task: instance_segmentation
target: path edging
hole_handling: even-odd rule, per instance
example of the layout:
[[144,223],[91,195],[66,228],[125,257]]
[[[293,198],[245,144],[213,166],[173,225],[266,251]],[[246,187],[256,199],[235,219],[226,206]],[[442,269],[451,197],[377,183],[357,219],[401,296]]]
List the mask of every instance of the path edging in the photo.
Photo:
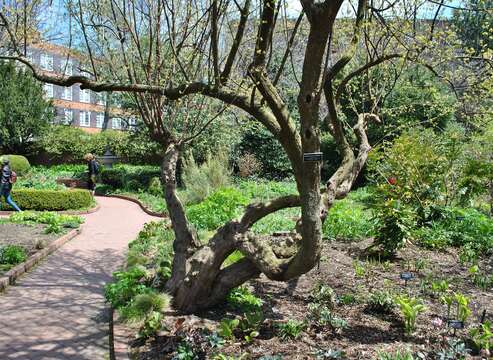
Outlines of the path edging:
[[109,194],[105,195],[97,195],[97,196],[117,198],[129,201],[134,203],[140,206],[141,209],[147,214],[151,216],[163,218],[167,218],[168,217],[166,214],[162,213],[158,213],[153,211],[149,209],[139,200],[135,198],[129,196],[116,194]]
[[24,262],[17,265],[0,277],[0,292],[5,291],[9,285],[14,285],[16,280],[22,275],[33,268],[37,264],[66,243],[81,233],[81,228],[77,229],[74,229],[66,234],[50,243],[48,246],[40,250],[31,256]]
[[128,338],[125,333],[124,328],[119,322],[116,310],[110,305],[110,313],[109,330],[110,360],[130,360],[128,353]]

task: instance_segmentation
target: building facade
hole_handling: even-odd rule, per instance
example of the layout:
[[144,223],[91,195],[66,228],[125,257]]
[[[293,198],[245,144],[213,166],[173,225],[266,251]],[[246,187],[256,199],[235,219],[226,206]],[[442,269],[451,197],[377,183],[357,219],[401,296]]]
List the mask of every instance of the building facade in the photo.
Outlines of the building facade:
[[[78,84],[68,87],[64,87],[45,83],[43,86],[46,98],[52,101],[55,108],[55,117],[54,122],[58,124],[64,124],[79,127],[88,132],[100,132],[104,125],[106,105],[105,107],[105,93],[96,93],[88,89],[82,90]],[[56,74],[75,75],[79,74],[83,60],[82,55],[76,53],[64,47],[47,43],[40,43],[29,48],[27,56],[31,62],[41,69],[46,72],[51,72]],[[107,129],[124,130],[135,126],[135,118],[123,116],[124,112],[120,109],[116,108],[111,108]]]

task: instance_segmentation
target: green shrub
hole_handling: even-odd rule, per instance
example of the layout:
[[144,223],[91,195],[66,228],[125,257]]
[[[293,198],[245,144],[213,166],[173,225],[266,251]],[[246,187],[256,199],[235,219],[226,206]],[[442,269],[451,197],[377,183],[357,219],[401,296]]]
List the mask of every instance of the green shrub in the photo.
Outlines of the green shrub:
[[252,226],[252,231],[256,233],[263,234],[271,234],[277,231],[289,231],[295,229],[296,219],[300,216],[298,208],[292,208],[280,210],[265,217],[261,219]]
[[363,206],[347,198],[340,201],[336,201],[330,210],[326,221],[323,226],[323,231],[324,237],[333,240],[335,239],[340,240],[361,240],[375,235],[375,222],[370,211]]
[[248,199],[239,191],[233,188],[226,188],[216,191],[202,202],[198,204],[187,207],[187,215],[189,219],[194,225],[198,229],[214,230],[221,226],[228,221],[239,215],[239,210],[248,203]]
[[290,319],[284,323],[277,323],[277,331],[278,335],[282,340],[297,339],[306,328],[306,322]]
[[9,221],[16,223],[25,223],[29,224],[34,223],[43,224],[47,225],[45,229],[45,233],[60,233],[62,230],[62,228],[78,228],[83,221],[83,218],[79,216],[69,215],[63,215],[51,212],[44,212],[38,213],[27,211],[23,211],[21,212],[16,212],[9,216]]
[[81,163],[84,155],[89,152],[98,155],[102,155],[108,148],[123,161],[139,164],[148,162],[153,163],[158,158],[162,149],[159,144],[152,141],[146,133],[142,132],[135,133],[131,132],[109,130],[93,134],[87,133],[82,129],[70,126],[58,125],[54,125],[42,138],[40,142],[41,147],[45,153],[49,156],[50,160],[56,162],[60,161]]
[[163,191],[160,178],[158,177],[153,177],[150,182],[147,190],[151,195],[158,196],[163,196]]
[[237,150],[239,156],[243,155],[247,153],[254,155],[257,160],[262,164],[262,176],[273,179],[284,179],[292,173],[291,165],[287,156],[281,145],[265,127],[255,122],[250,122],[245,129]]
[[[75,210],[89,208],[95,203],[89,191],[79,189],[58,191],[52,190],[13,189],[12,193],[12,197],[20,208],[23,210],[50,211]],[[2,209],[10,209],[10,207],[2,200]]]
[[140,283],[140,280],[146,275],[146,271],[141,267],[133,267],[125,271],[116,272],[112,275],[116,278],[116,282],[107,284],[105,288],[105,296],[107,301],[116,309],[126,306],[129,301],[137,295],[145,293],[148,289],[145,285]]
[[249,180],[240,180],[237,186],[242,193],[246,196],[252,199],[259,201],[264,201],[287,195],[292,195],[297,194],[296,182],[292,181],[285,181],[283,182],[277,181],[255,180],[257,181]]
[[378,222],[378,229],[375,242],[386,255],[392,255],[410,238],[414,229],[421,226],[428,221],[434,207],[439,206],[447,206],[461,201],[461,193],[465,190],[460,188],[458,179],[462,177],[464,165],[463,157],[464,143],[464,131],[456,126],[451,126],[442,133],[437,133],[430,129],[417,128],[405,132],[392,143],[385,143],[376,150],[371,152],[368,164],[369,171],[377,185],[374,188],[373,206],[375,217]]
[[141,320],[147,317],[152,311],[161,312],[169,306],[170,300],[169,296],[165,294],[161,294],[151,290],[147,292],[135,295],[128,304],[124,307],[120,309],[120,314],[122,315],[122,319],[126,321],[136,321]]
[[443,248],[447,246],[454,246],[462,249],[464,259],[468,261],[472,261],[477,258],[480,254],[487,255],[491,253],[493,246],[493,219],[474,209],[465,209],[449,207],[434,207],[429,216],[430,220],[421,227],[413,232],[413,237],[417,239],[421,245],[430,248]]
[[245,312],[254,311],[260,309],[263,303],[263,301],[250,292],[246,287],[237,287],[239,288],[232,289],[229,293],[227,297],[227,303],[233,307],[241,310]]
[[12,265],[16,265],[26,260],[27,256],[26,251],[22,246],[14,245],[7,245],[0,248],[0,264]]
[[367,302],[366,311],[382,314],[388,314],[392,313],[395,306],[394,296],[388,291],[382,290],[384,291],[376,291],[370,294]]
[[8,158],[10,162],[10,166],[12,170],[16,172],[18,176],[22,176],[28,172],[31,166],[29,162],[26,157],[19,155],[2,155],[1,160],[5,159],[3,158]]
[[120,189],[133,191],[137,191],[145,189],[148,189],[152,179],[160,177],[160,171],[159,167],[151,166],[140,166],[118,165],[111,169],[104,169],[101,174],[101,180],[103,184],[108,185],[116,189]]
[[231,182],[231,171],[228,167],[228,159],[227,155],[223,153],[219,153],[214,156],[208,155],[205,162],[200,165],[196,163],[192,155],[191,155],[183,161],[183,166],[182,181],[185,188],[184,198],[186,203],[190,204],[194,204],[198,203],[215,191],[221,188],[229,186]]

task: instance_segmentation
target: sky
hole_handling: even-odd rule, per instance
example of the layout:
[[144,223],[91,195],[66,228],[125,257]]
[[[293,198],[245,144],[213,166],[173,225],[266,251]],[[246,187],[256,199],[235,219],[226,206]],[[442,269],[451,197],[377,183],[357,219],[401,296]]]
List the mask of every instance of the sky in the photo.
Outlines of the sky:
[[[64,9],[64,4],[66,0],[51,0],[52,6],[51,4],[50,10],[46,11],[43,27],[44,27],[50,40],[56,43],[60,43],[64,41],[57,34],[63,33],[68,34],[68,17]],[[421,7],[418,12],[418,16],[424,18],[432,18],[435,14],[437,6],[429,1],[425,6]],[[297,17],[297,16],[301,10],[301,4],[299,0],[285,0],[287,4],[287,14],[291,17]],[[350,4],[349,0],[345,0],[343,7],[339,13],[339,17],[354,17],[354,12]],[[440,13],[440,18],[448,18],[452,16],[452,9],[445,7],[444,6]],[[454,6],[460,6],[463,0],[444,0],[446,4]],[[390,0],[381,0],[387,4]],[[184,2],[188,0],[180,0]]]

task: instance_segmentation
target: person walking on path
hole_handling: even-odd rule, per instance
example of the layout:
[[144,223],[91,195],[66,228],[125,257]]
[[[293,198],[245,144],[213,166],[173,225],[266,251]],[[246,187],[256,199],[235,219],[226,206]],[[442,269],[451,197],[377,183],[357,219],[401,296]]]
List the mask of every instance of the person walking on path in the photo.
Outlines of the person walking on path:
[[84,156],[84,158],[88,164],[88,191],[89,189],[94,197],[97,178],[97,176],[99,172],[99,166],[95,159],[94,155],[90,153],[89,153]]
[[16,174],[10,168],[10,163],[8,158],[4,158],[2,161],[1,182],[0,187],[1,185],[1,190],[0,197],[3,196],[8,204],[17,211],[21,211],[17,204],[13,201],[10,195],[11,190],[14,183],[16,179]]

